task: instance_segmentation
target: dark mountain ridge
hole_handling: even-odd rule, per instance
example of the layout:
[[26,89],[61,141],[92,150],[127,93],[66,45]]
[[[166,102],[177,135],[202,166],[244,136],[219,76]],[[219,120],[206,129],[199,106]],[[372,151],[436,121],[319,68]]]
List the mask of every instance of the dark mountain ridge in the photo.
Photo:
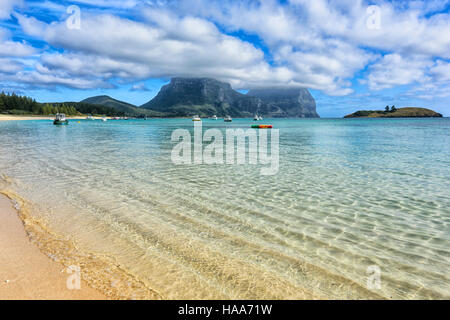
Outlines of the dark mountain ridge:
[[266,117],[317,117],[315,101],[307,89],[265,89],[251,90],[246,95],[233,90],[230,84],[209,78],[172,78],[170,83],[163,86],[157,96],[140,107],[162,113],[168,116],[192,116],[197,114],[202,117],[208,117],[213,115],[222,116],[229,115],[233,117],[253,117],[256,113]]
[[247,95],[259,98],[263,103],[260,112],[264,115],[272,117],[280,117],[295,118],[299,117],[304,118],[318,118],[319,116],[316,111],[316,104],[314,99],[308,90],[304,88],[270,88],[266,89],[254,89],[249,91]]
[[[307,89],[272,88],[251,90],[246,94],[233,90],[230,84],[209,78],[172,78],[169,84],[163,86],[157,95],[151,100],[140,107],[103,95],[96,96],[85,99],[80,102],[68,102],[40,104],[29,98],[21,98],[15,95],[9,95],[3,94],[0,100],[0,111],[12,113],[20,112],[42,114],[52,114],[58,112],[70,114],[78,113],[87,114],[123,115],[134,117],[148,116],[153,117],[190,117],[197,114],[202,117],[209,117],[213,115],[223,117],[228,115],[234,117],[252,117],[256,114],[266,117],[317,117],[315,101]],[[19,103],[20,98],[25,102]]]
[[129,103],[118,100],[106,95],[99,95],[101,96],[96,96],[85,99],[80,102],[82,103],[86,103],[90,104],[101,105],[115,109],[118,111],[122,112],[126,115],[131,115],[142,114],[146,113],[146,110],[141,110],[134,105]]

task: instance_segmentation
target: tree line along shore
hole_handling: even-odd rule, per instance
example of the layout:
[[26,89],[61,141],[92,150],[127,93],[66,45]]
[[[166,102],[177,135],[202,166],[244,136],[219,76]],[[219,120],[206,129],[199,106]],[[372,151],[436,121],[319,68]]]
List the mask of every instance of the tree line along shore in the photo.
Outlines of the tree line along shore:
[[111,107],[80,102],[47,103],[38,103],[35,99],[25,96],[21,96],[14,93],[11,94],[2,92],[0,95],[0,114],[9,115],[21,115],[25,116],[32,115],[52,115],[58,113],[63,113],[67,115],[72,116],[87,114],[111,116],[124,116],[124,113]]

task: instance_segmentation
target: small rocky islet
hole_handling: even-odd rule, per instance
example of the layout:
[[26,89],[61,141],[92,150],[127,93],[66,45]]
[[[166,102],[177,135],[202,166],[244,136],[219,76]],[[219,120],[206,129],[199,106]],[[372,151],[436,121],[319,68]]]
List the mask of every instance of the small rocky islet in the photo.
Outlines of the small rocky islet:
[[436,112],[430,109],[424,108],[411,107],[399,108],[397,109],[394,107],[389,110],[385,109],[386,110],[360,110],[348,115],[344,116],[344,118],[401,118],[424,117],[442,117],[442,114]]

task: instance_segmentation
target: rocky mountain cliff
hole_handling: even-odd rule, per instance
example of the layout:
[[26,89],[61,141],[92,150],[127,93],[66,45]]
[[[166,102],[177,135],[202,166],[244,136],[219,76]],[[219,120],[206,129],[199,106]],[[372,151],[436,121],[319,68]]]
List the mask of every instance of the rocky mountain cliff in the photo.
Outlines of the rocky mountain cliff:
[[316,104],[314,99],[307,89],[301,88],[296,89],[290,88],[271,88],[267,89],[258,89],[250,90],[247,95],[259,98],[263,103],[260,112],[261,114],[272,117],[279,117],[296,118],[300,117],[309,118],[318,118],[319,116],[316,111]]
[[163,113],[167,116],[192,116],[197,114],[202,117],[206,117],[214,115],[221,116],[229,115],[233,117],[253,117],[256,113],[266,117],[318,117],[315,108],[315,102],[313,98],[306,89],[283,89],[253,90],[246,94],[242,94],[232,89],[230,84],[213,79],[207,78],[173,78],[170,83],[162,87],[157,96],[147,103],[140,107],[157,112]]

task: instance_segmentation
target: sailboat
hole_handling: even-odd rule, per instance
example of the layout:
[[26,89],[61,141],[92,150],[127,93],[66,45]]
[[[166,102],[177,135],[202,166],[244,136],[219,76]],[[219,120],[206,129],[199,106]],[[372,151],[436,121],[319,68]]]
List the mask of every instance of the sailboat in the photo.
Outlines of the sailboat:
[[226,116],[224,119],[224,122],[232,122],[232,118],[230,116]]

